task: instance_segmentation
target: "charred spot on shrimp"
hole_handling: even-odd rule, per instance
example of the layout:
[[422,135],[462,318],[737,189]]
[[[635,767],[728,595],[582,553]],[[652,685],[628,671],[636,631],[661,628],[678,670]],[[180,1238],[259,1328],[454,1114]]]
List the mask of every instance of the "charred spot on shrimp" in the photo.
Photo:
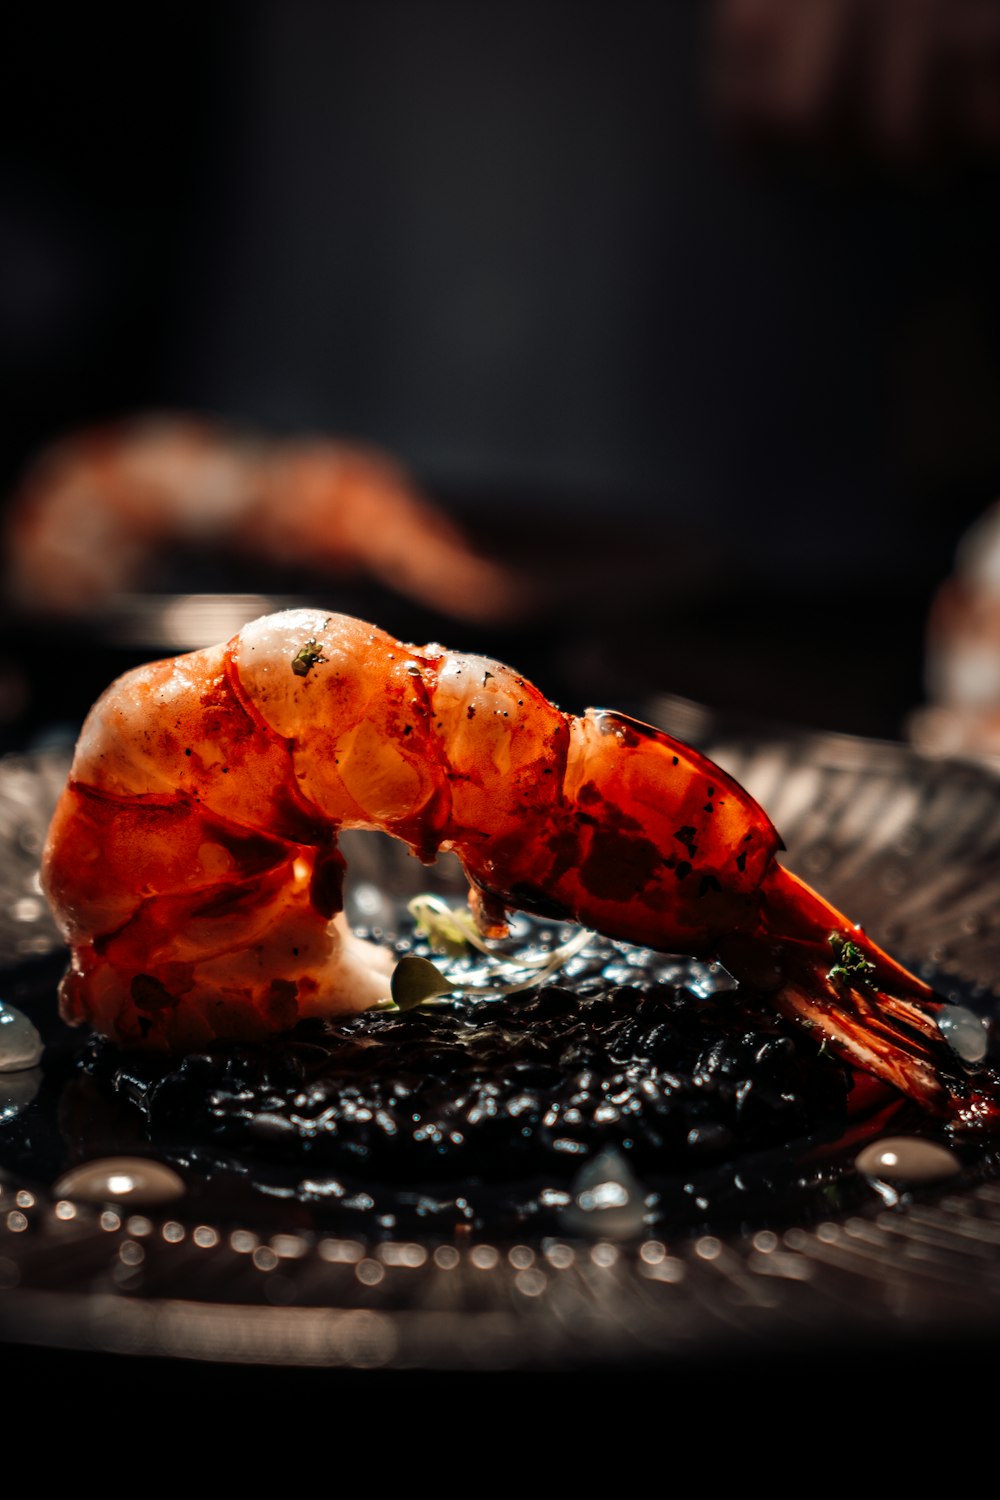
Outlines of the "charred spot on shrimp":
[[144,973],[133,977],[130,988],[131,996],[137,1010],[152,1014],[175,1008],[179,1004],[178,997],[170,993],[161,981],[152,975]]
[[580,882],[588,892],[599,899],[621,902],[629,901],[652,880],[656,871],[662,864],[660,853],[652,841],[623,827],[593,830],[589,851],[580,868]]
[[269,1019],[278,1030],[286,1030],[291,1028],[298,1018],[298,985],[292,981],[278,978],[272,981],[265,998],[265,1004]]

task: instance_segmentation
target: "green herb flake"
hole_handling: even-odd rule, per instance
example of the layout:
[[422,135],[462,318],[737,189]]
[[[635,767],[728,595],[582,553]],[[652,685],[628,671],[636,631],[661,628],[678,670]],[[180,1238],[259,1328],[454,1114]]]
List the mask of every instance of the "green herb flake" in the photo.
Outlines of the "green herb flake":
[[850,986],[869,985],[875,972],[875,965],[867,959],[857,944],[837,933],[831,933],[827,941],[838,959],[827,973],[827,979],[832,982],[841,982]]
[[326,661],[315,638],[310,638],[294,657],[291,664],[292,670],[295,675],[301,677],[306,677],[313,666]]

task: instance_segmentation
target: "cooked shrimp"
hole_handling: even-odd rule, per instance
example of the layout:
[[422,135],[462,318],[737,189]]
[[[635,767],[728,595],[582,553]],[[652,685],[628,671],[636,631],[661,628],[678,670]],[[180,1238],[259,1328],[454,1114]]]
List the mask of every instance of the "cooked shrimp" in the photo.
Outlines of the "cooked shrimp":
[[409,646],[358,620],[301,609],[251,622],[228,644],[140,668],[115,682],[87,717],[43,861],[45,888],[73,952],[62,990],[63,1013],[129,1046],[190,1050],[216,1037],[260,1037],[289,1027],[302,1016],[363,1010],[388,994],[386,955],[349,934],[342,920],[341,828],[380,829],[401,839],[426,863],[442,849],[456,852],[471,882],[474,912],[487,936],[503,936],[509,907],[583,923],[616,938],[672,952],[713,957],[840,1054],[967,1128],[991,1128],[1000,1117],[994,1075],[967,1070],[942,1037],[935,1018],[945,1002],[774,859],[781,842],[765,813],[729,775],[669,735],[611,711],[564,714],[511,669],[485,658]]
[[494,620],[517,614],[526,600],[525,585],[502,566],[474,552],[454,524],[417,490],[400,467],[375,450],[321,438],[272,440],[242,435],[202,419],[166,415],[146,417],[87,431],[56,444],[35,463],[12,501],[7,540],[9,596],[28,610],[67,614],[88,609],[146,581],[164,547],[220,548],[260,559],[337,574],[367,572],[397,591],[465,619]]

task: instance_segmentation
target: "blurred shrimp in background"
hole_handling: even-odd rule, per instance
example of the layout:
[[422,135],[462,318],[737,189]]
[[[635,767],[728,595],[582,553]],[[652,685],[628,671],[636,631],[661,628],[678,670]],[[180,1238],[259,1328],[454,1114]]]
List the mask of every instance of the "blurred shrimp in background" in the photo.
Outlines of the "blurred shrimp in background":
[[[961,533],[1000,490],[1000,88],[997,71],[1000,0],[683,0],[610,8],[593,0],[367,0],[174,6],[155,0],[140,14],[123,6],[49,19],[25,6],[8,20],[12,69],[0,166],[0,367],[9,395],[0,429],[0,486],[7,497],[8,581],[0,637],[0,712],[12,743],[60,712],[72,717],[129,657],[182,648],[178,600],[240,598],[258,614],[292,597],[372,618],[404,639],[444,635],[443,618],[466,620],[456,644],[516,660],[569,706],[671,690],[736,713],[892,736],[922,694],[923,619]],[[318,521],[338,472],[356,498]],[[350,433],[347,449],[300,436]],[[203,625],[215,640],[230,627],[218,614]]]
[[269,440],[229,431],[204,419],[151,415],[66,438],[37,460],[11,502],[7,542],[10,598],[26,612],[68,616],[106,606],[119,594],[155,583],[165,558],[184,550],[244,556],[311,571],[320,589],[323,580],[368,573],[389,588],[462,619],[499,622],[518,616],[526,596],[512,572],[473,553],[457,528],[419,492],[397,464],[376,451],[320,438]]

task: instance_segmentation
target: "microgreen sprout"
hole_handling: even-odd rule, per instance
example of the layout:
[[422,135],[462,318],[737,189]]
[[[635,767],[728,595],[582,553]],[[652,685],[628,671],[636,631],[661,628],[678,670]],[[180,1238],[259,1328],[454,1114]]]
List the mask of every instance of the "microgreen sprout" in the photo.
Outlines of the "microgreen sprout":
[[452,908],[437,896],[425,895],[412,899],[408,908],[417,922],[417,935],[427,937],[433,947],[454,957],[461,956],[471,946],[490,959],[496,966],[498,975],[518,976],[491,981],[463,983],[460,971],[447,975],[428,960],[412,955],[404,956],[396,966],[391,979],[392,1001],[399,1010],[409,1010],[452,993],[460,993],[470,998],[490,999],[510,995],[539,985],[560,969],[592,940],[594,933],[583,928],[566,942],[551,951],[529,955],[506,955],[489,948],[476,929],[474,918],[468,908]]
[[426,938],[435,952],[440,952],[452,957],[462,957],[471,947],[488,956],[494,956],[477,929],[474,917],[467,906],[452,908],[442,899],[430,894],[423,894],[412,899],[406,907],[416,923],[415,936]]

